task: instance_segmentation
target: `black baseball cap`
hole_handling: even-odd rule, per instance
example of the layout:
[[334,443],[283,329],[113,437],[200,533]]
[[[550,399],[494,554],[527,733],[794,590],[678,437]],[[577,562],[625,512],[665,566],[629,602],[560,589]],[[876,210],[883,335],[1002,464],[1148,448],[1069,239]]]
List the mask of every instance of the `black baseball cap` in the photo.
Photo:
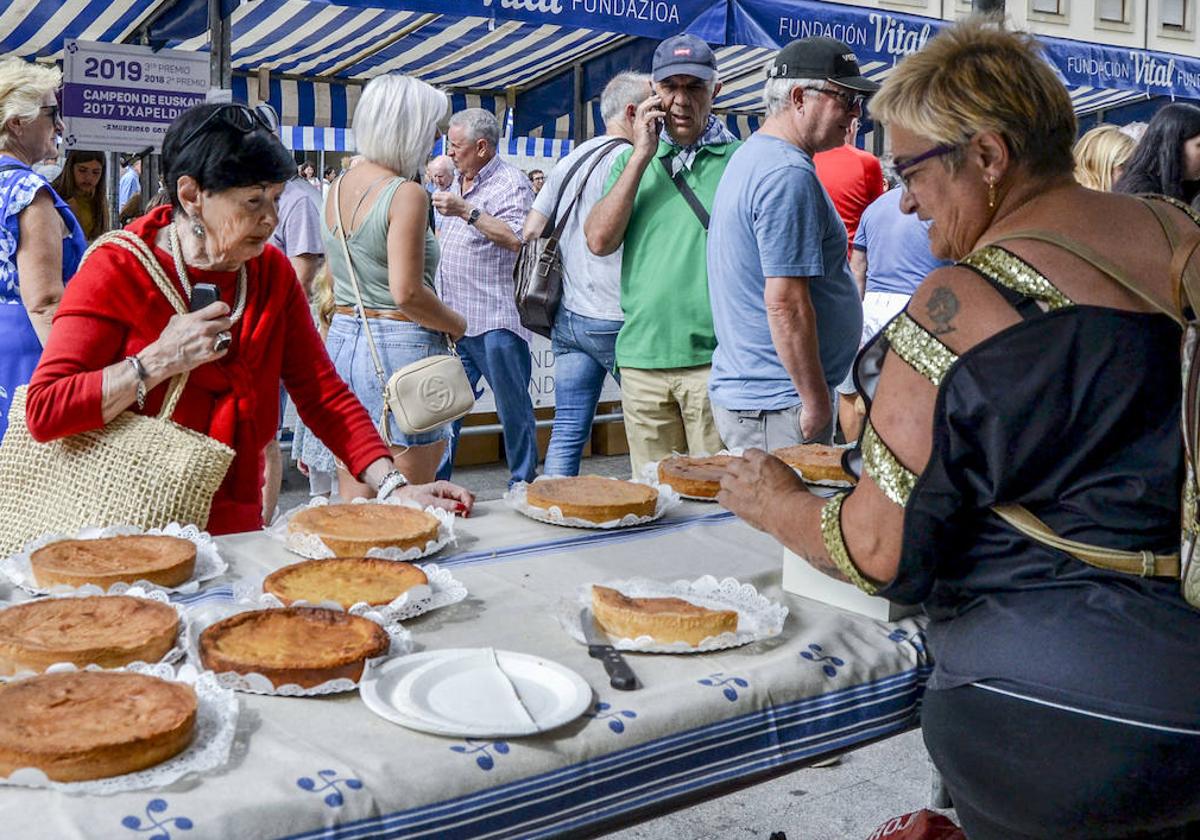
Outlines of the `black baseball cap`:
[[880,85],[862,75],[856,56],[848,45],[835,39],[824,37],[811,37],[793,41],[784,46],[776,55],[773,64],[767,68],[767,78],[797,78],[826,80],[858,92],[869,94],[879,90]]
[[714,53],[704,40],[689,34],[682,34],[667,38],[659,44],[654,54],[652,66],[652,80],[657,82],[674,75],[686,75],[695,77],[705,81],[711,81],[716,77],[717,65]]

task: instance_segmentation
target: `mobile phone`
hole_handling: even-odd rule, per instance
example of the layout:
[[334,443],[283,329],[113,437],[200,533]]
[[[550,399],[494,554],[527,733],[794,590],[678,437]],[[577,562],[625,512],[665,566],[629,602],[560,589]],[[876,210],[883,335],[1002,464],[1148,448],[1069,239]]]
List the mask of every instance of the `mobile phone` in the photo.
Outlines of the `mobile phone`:
[[194,312],[198,311],[220,300],[218,288],[214,284],[206,283],[198,283],[193,286],[190,303],[189,311]]

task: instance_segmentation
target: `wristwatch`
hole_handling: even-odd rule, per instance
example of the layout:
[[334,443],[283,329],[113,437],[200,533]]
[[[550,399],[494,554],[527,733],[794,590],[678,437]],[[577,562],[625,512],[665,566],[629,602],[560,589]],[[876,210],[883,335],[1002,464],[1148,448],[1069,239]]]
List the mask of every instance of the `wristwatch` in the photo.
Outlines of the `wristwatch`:
[[473,207],[467,217],[465,222],[469,225],[474,226],[482,214],[482,211],[477,207]]

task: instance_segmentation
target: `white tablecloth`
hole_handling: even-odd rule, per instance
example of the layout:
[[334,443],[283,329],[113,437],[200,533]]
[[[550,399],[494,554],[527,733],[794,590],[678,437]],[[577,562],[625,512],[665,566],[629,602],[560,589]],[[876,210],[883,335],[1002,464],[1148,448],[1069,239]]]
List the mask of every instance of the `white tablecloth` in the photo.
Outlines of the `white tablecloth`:
[[[547,735],[504,741],[463,740],[416,733],[377,718],[354,693],[322,698],[284,698],[243,695],[238,736],[229,765],[204,777],[187,779],[163,790],[87,798],[0,786],[0,836],[15,838],[248,838],[485,837],[548,836],[599,825],[631,812],[728,786],[746,776],[805,762],[815,756],[910,727],[927,670],[920,622],[910,619],[890,624],[854,616],[780,591],[780,546],[712,505],[688,503],[651,527],[621,532],[580,531],[536,523],[491,502],[458,525],[459,543],[432,560],[450,568],[470,591],[466,601],[408,622],[417,650],[481,646],[538,654],[577,670],[594,689],[593,706],[586,716]],[[685,656],[634,654],[628,658],[645,688],[628,693],[611,689],[601,664],[564,633],[554,617],[555,606],[581,584],[642,575],[668,581],[708,575],[739,578],[791,609],[782,637],[719,653]],[[235,578],[254,580],[297,559],[261,533],[224,537],[219,542]],[[186,600],[195,607],[231,597],[227,579]]]

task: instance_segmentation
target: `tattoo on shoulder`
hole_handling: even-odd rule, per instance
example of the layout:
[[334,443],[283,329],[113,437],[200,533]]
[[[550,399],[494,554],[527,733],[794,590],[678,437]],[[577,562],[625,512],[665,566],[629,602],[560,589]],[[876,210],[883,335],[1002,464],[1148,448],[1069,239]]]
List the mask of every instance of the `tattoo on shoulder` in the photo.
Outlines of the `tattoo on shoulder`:
[[959,313],[960,303],[956,295],[949,288],[942,286],[934,290],[927,304],[927,312],[934,325],[931,331],[934,335],[942,335],[955,331],[954,327],[950,325],[950,321]]

